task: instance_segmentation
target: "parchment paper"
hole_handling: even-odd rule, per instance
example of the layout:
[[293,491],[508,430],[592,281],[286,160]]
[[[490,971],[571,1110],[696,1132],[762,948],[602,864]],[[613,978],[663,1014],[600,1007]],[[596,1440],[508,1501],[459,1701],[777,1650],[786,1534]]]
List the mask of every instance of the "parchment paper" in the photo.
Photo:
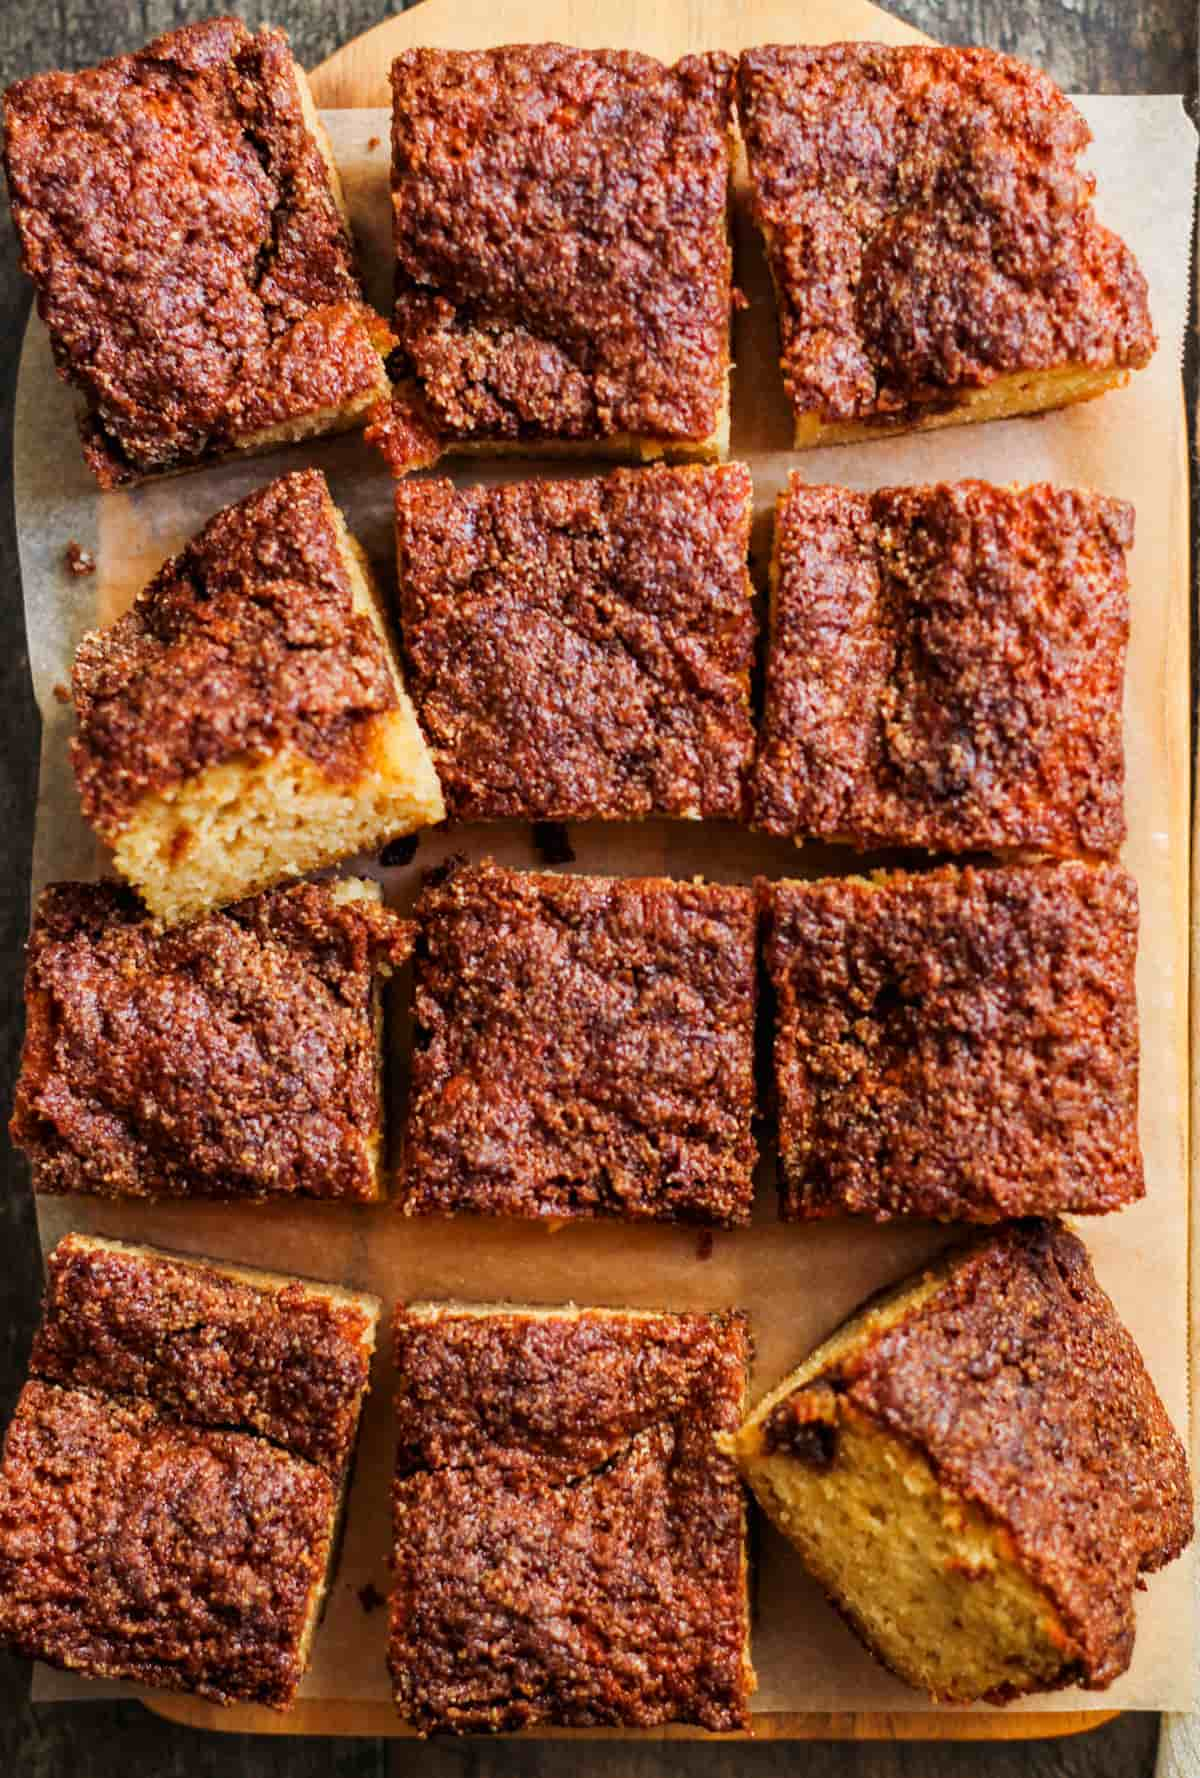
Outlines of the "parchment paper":
[[[739,276],[751,306],[736,319],[733,454],[750,462],[756,483],[755,576],[764,578],[771,506],[788,469],[858,488],[976,474],[1000,482],[1045,478],[1130,498],[1138,510],[1126,716],[1130,837],[1125,856],[1141,889],[1142,1135],[1149,1195],[1141,1206],[1081,1225],[1101,1278],[1139,1342],[1177,1426],[1188,1420],[1186,1115],[1188,666],[1187,491],[1180,357],[1186,302],[1194,138],[1176,98],[1082,100],[1094,132],[1101,215],[1133,245],[1149,278],[1160,346],[1152,365],[1121,392],[1061,414],[795,456],[779,374],[767,272],[741,202],[738,223]],[[73,1226],[326,1278],[373,1290],[387,1301],[420,1296],[700,1308],[736,1304],[750,1310],[757,1349],[752,1388],[757,1399],[869,1290],[901,1274],[945,1242],[945,1231],[839,1222],[801,1229],[777,1224],[769,1165],[763,1165],[754,1227],[717,1235],[705,1260],[694,1231],[583,1224],[554,1233],[505,1221],[407,1222],[390,1210],[307,1205],[115,1205],[86,1199],[40,1201],[40,1232],[47,1247]],[[304,461],[321,465],[386,583],[393,581],[388,473],[358,438],[333,441],[119,495],[98,495],[81,466],[70,393],[54,378],[45,336],[35,319],[24,344],[16,417],[16,501],[32,670],[44,728],[34,881],[99,874],[106,862],[79,817],[65,752],[71,714],[52,696],[83,630],[114,618],[165,557],[220,506]],[[769,1531],[761,1543],[754,1637],[758,1710],[920,1710],[922,1699],[878,1669],[818,1595],[787,1546]],[[386,1351],[377,1360],[353,1487],[343,1556],[303,1694],[312,1698],[385,1699],[385,1612],[364,1610],[358,1594],[368,1583],[386,1593],[392,1376]],[[852,855],[769,842],[728,828],[652,823],[642,828],[591,826],[571,830],[580,871],[657,872],[728,879],[857,868]],[[1140,1600],[1137,1650],[1131,1671],[1104,1696],[1072,1692],[1011,1707],[1188,1707],[1192,1700],[1191,1557],[1151,1580]],[[375,300],[387,310],[387,114],[379,111],[327,113]],[[390,902],[407,906],[420,869],[452,849],[534,864],[526,828],[499,826],[424,837],[412,868],[382,874]],[[37,1697],[96,1697],[95,1685],[39,1670]],[[62,562],[69,538],[96,551],[99,573],[74,580]],[[393,995],[397,1087],[402,1088],[406,982]],[[455,471],[463,480],[506,479],[533,472],[526,466]]]

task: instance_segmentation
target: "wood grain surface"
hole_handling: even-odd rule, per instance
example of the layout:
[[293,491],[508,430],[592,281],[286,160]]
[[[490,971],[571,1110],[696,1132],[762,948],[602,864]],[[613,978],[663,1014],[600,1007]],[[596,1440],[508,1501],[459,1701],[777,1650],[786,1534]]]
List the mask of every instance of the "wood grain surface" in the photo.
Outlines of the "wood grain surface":
[[[1133,1714],[1071,1739],[1013,1744],[968,1744],[644,1742],[455,1742],[418,1745],[364,1737],[340,1739],[210,1735],[170,1723],[135,1704],[108,1702],[34,1709],[28,1701],[28,1664],[0,1655],[0,1773],[79,1778],[184,1778],[291,1778],[376,1778],[410,1772],[422,1778],[543,1778],[569,1770],[585,1778],[772,1778],[797,1771],[819,1778],[990,1778],[1150,1778],[1157,1739],[1157,1719]],[[1193,0],[893,0],[890,11],[947,43],[988,43],[1038,62],[1068,89],[1119,92],[1194,91],[1196,10]],[[0,559],[6,589],[0,610],[0,814],[8,851],[0,898],[0,1104],[8,1105],[22,1027],[20,993],[38,722],[28,681],[11,509],[11,425],[17,356],[29,301],[5,207],[0,232]],[[3,0],[0,4],[0,85],[44,67],[80,67],[219,9],[215,0]],[[8,1261],[0,1272],[0,1423],[6,1423],[22,1379],[41,1288],[37,1246],[25,1169],[3,1145],[0,1225]],[[269,21],[287,27],[302,61],[311,66],[402,7],[371,0],[249,0],[227,7],[253,24]]]

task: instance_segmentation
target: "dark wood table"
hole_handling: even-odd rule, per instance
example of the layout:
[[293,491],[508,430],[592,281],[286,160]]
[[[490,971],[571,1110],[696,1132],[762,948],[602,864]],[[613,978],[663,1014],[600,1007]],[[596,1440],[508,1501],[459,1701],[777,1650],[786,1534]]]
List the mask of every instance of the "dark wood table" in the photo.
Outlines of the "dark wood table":
[[[32,1707],[28,1664],[0,1655],[0,1773],[22,1778],[176,1778],[240,1774],[248,1778],[385,1778],[405,1772],[432,1778],[550,1778],[568,1769],[577,1778],[771,1778],[798,1772],[814,1778],[1017,1778],[1150,1778],[1159,1728],[1154,1716],[1129,1714],[1087,1735],[1068,1740],[1003,1744],[763,1743],[489,1743],[480,1739],[420,1745],[409,1741],[284,1739],[199,1734],[168,1725],[132,1703]],[[984,43],[1041,64],[1068,90],[1127,93],[1196,91],[1196,7],[1193,0],[883,0],[894,12],[946,43]],[[5,590],[0,608],[0,832],[6,834],[6,868],[0,892],[0,1110],[7,1109],[21,1035],[22,950],[28,915],[27,879],[36,781],[38,719],[29,682],[12,510],[11,433],[17,362],[29,304],[5,205],[0,231],[0,572]],[[97,0],[79,5],[50,0],[0,0],[0,86],[37,69],[79,67],[144,42],[149,35],[221,10],[220,0]],[[21,1384],[42,1283],[34,1217],[23,1164],[0,1142],[0,1236],[6,1261],[0,1270],[0,1425],[6,1424]],[[283,24],[306,67],[402,6],[368,0],[226,0],[247,22]]]

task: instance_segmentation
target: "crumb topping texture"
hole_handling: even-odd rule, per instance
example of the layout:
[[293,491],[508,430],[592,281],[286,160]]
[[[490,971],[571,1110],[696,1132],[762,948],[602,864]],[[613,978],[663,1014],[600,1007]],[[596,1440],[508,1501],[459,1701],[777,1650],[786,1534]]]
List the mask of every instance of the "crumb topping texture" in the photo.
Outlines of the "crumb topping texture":
[[419,904],[412,1074],[399,1197],[409,1214],[464,1211],[540,1217],[615,1215],[628,1219],[691,1220],[729,1224],[748,1222],[753,1194],[755,907],[751,889],[655,880],[570,877],[508,870],[489,864],[457,869],[426,889]]
[[400,482],[396,495],[400,591],[408,686],[438,770],[452,819],[627,819],[656,814],[737,819],[755,745],[748,695],[755,629],[746,567],[753,487],[744,465],[719,467],[624,471],[576,481],[534,481],[457,491],[449,481]]
[[718,1731],[748,1727],[747,1603],[742,1498],[732,1462],[715,1448],[714,1433],[735,1429],[742,1410],[749,1348],[743,1316],[663,1315],[645,1319],[584,1310],[536,1320],[503,1313],[425,1319],[399,1311],[396,1322],[399,1453],[394,1495],[395,1576],[389,1661],[401,1712],[420,1728],[468,1732],[536,1724],[644,1726],[687,1720]]
[[750,165],[757,219],[767,242],[779,313],[785,384],[796,412],[841,422],[884,413],[902,419],[916,405],[946,399],[1008,373],[1066,366],[1142,366],[1156,345],[1144,278],[1132,254],[1092,213],[1093,180],[1075,164],[1091,135],[1081,115],[1046,75],[993,50],[840,44],[822,48],[769,46],[745,52],[738,63],[739,112]]
[[970,481],[856,494],[838,487],[806,486],[794,475],[776,510],[774,606],[763,723],[753,790],[753,823],[772,833],[846,840],[859,847],[902,845],[938,850],[1033,848],[1057,854],[1114,854],[1125,836],[1122,704],[1129,625],[1126,555],[1133,542],[1133,511],[1123,501],[1039,484],[1018,491]]
[[272,754],[287,745],[310,757],[331,779],[352,782],[362,767],[369,717],[397,708],[397,692],[385,649],[369,616],[355,610],[330,494],[322,472],[310,469],[283,476],[219,513],[160,571],[113,626],[84,636],[71,675],[79,731],[72,742],[72,759],[85,817],[109,840],[119,834],[141,798],[186,780],[210,766],[246,753]]
[[728,371],[731,265],[726,216],[734,62],[724,54],[689,56],[672,67],[631,52],[577,50],[550,44],[467,52],[412,48],[393,62],[392,186],[396,264],[395,327],[419,425],[451,439],[590,440],[621,434],[685,443],[710,439],[718,427]]
[[378,976],[407,958],[416,929],[370,900],[340,900],[321,884],[300,884],[165,931],[146,918],[132,893],[112,883],[52,885],[40,898],[28,955],[26,985],[27,1031],[11,1126],[12,1140],[30,1155],[36,1189],[169,1198],[302,1194],[351,1200],[374,1196],[373,1145],[382,1124],[372,997]]
[[760,892],[768,925],[765,956],[776,999],[774,1066],[784,1216],[797,1219],[847,1213],[976,1221],[1057,1211],[1103,1212],[1142,1197],[1144,1184],[1137,1128],[1138,1044],[1135,981],[1137,894],[1133,879],[1118,866],[1068,863],[863,879],[762,883]]
[[81,73],[43,73],[10,86],[5,98],[6,170],[23,256],[61,373],[84,393],[84,452],[105,487],[217,458],[264,429],[361,399],[383,384],[379,343],[388,330],[364,304],[352,246],[321,150],[306,126],[292,54],[281,31],[250,32],[238,20],[221,17],[162,36],[143,49]]

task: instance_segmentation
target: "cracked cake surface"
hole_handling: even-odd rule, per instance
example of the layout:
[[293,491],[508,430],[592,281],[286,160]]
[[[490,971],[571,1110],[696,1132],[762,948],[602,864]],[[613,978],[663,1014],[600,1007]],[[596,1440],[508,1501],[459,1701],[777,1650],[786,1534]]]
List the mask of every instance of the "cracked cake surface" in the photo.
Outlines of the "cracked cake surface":
[[[1011,412],[1087,397],[1147,362],[1155,346],[1144,278],[1131,252],[1092,213],[1093,180],[1076,162],[1090,139],[1088,124],[1048,77],[1014,58],[984,49],[843,43],[822,47],[763,46],[743,53],[739,65],[739,112],[750,167],[756,217],[765,239],[775,286],[785,384],[797,418],[796,444],[839,442],[862,430],[973,416],[959,405],[977,392],[1013,379]],[[1055,377],[1066,370],[1073,392]]]
[[731,259],[726,220],[734,63],[726,54],[691,55],[671,67],[633,52],[533,44],[479,51],[407,50],[393,64],[392,194],[396,261],[395,327],[401,380],[390,449],[398,467],[447,445],[618,447],[623,453],[678,451],[717,455],[728,378]]
[[398,1454],[393,1496],[394,1572],[389,1659],[399,1711],[420,1729],[468,1732],[529,1726],[645,1726],[687,1720],[719,1731],[746,1727],[753,1680],[749,1659],[743,1504],[732,1463],[717,1450],[714,1434],[732,1431],[741,1415],[749,1350],[744,1316],[413,1304],[396,1315]]
[[1028,848],[1056,854],[1115,854],[1125,836],[1122,703],[1130,618],[1126,559],[1133,542],[1133,508],[1106,496],[1042,484],[1009,489],[971,480],[858,494],[839,487],[805,485],[795,473],[777,503],[772,568],[772,602],[764,710],[752,794],[752,823],[774,834],[845,841],[861,848],[898,845],[945,851]]
[[489,863],[457,868],[427,886],[417,907],[413,1058],[398,1199],[408,1214],[472,1212],[532,1217],[598,1216],[734,1224],[748,1222],[753,1196],[754,1030],[756,978],[754,898],[750,888],[656,879],[607,879],[509,870]]
[[654,468],[570,481],[531,481],[457,491],[448,480],[402,481],[396,491],[400,604],[408,683],[454,819],[634,819],[653,814],[738,819],[755,744],[749,697],[755,626],[747,566],[753,486],[745,465],[720,467]]
[[382,1124],[377,996],[382,975],[408,958],[415,929],[370,898],[308,882],[165,931],[148,919],[131,892],[113,883],[51,885],[39,898],[26,966],[27,1031],[10,1130],[14,1143],[28,1154],[38,1191],[169,1198],[295,1195],[362,1201],[380,1196],[379,1153]]
[[25,268],[33,279],[59,370],[84,395],[83,441],[88,464],[103,487],[112,487],[272,443],[360,423],[388,386],[382,362],[391,340],[386,326],[364,301],[337,177],[304,80],[281,31],[251,32],[236,19],[221,18],[187,26],[83,73],[42,73],[10,86],[5,98],[5,163]]
[[843,1214],[976,1221],[1059,1211],[1104,1213],[1142,1197],[1145,1186],[1138,1135],[1137,889],[1120,866],[1068,862],[759,885],[766,924],[765,961],[775,996],[774,1074],[784,1217],[792,1220]]

